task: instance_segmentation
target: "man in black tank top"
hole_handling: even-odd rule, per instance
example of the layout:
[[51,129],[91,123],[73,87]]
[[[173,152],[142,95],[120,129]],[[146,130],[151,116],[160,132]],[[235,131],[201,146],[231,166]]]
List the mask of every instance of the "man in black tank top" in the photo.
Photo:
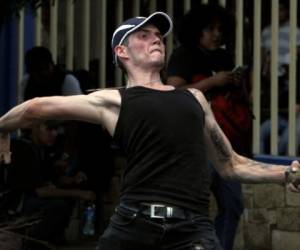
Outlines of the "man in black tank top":
[[18,128],[32,127],[36,123],[49,119],[80,120],[103,125],[113,137],[115,141],[124,152],[127,159],[127,165],[124,170],[121,190],[120,203],[117,207],[108,227],[99,240],[98,250],[179,250],[221,249],[216,237],[213,226],[208,216],[208,193],[210,183],[207,163],[209,159],[220,175],[224,178],[251,183],[270,183],[287,184],[290,190],[300,192],[299,162],[295,161],[289,166],[265,164],[253,161],[234,152],[229,142],[216,122],[204,95],[199,91],[194,89],[180,90],[163,84],[160,79],[160,73],[165,61],[165,50],[163,39],[172,29],[172,22],[169,16],[161,12],[156,12],[148,17],[137,17],[127,20],[117,28],[113,35],[112,46],[115,61],[127,74],[128,79],[126,88],[121,90],[105,89],[86,95],[64,97],[62,96],[37,98],[18,105],[0,118],[0,161],[10,162],[9,133]]

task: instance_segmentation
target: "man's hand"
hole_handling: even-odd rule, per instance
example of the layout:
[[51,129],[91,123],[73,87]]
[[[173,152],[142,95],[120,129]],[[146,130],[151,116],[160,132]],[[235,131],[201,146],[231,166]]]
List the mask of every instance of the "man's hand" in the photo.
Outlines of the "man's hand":
[[285,172],[286,182],[287,187],[290,191],[295,192],[300,192],[300,165],[298,161],[293,161],[289,169]]
[[10,142],[10,137],[9,133],[0,133],[0,163],[4,162],[4,164],[9,164],[11,161]]

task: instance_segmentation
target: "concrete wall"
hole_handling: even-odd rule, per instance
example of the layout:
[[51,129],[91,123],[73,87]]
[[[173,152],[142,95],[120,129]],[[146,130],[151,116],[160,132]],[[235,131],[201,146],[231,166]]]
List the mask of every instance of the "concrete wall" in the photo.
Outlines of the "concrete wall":
[[288,191],[285,187],[274,184],[260,184],[258,185],[243,185],[243,192],[245,205],[245,209],[241,219],[235,245],[235,250],[248,250],[252,249],[259,250],[284,250],[282,249],[296,250],[300,250],[300,195]]

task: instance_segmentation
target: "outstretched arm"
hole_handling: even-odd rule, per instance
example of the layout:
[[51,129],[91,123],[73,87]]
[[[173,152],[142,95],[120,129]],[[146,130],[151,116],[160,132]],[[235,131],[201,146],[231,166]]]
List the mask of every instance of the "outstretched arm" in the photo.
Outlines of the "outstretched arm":
[[116,90],[101,90],[88,95],[61,96],[43,97],[31,99],[13,108],[0,118],[0,163],[6,159],[8,154],[7,149],[9,146],[9,138],[8,133],[20,128],[28,128],[33,126],[34,124],[42,122],[46,120],[79,120],[102,125],[107,128],[110,133],[113,133],[119,110],[120,100],[120,96]]
[[[291,167],[289,166],[268,164],[255,161],[237,154],[232,148],[230,143],[218,125],[210,108],[204,96],[201,92],[191,88],[191,91],[200,103],[205,113],[205,137],[209,158],[213,165],[222,177],[246,183],[286,183],[286,171]],[[299,167],[299,162],[293,162],[291,166],[297,172]],[[300,184],[294,178],[293,180],[288,178],[290,182],[296,183],[298,185]],[[299,188],[291,187],[293,191],[300,191],[300,185]],[[292,172],[289,176],[293,176]]]

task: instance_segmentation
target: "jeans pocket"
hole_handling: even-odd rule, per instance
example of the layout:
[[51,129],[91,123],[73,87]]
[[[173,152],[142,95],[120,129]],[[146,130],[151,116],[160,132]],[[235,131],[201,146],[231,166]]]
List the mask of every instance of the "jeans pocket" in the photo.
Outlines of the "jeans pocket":
[[137,212],[121,207],[117,207],[115,212],[111,219],[113,223],[117,224],[118,225],[128,225],[132,223],[136,218],[137,216]]

